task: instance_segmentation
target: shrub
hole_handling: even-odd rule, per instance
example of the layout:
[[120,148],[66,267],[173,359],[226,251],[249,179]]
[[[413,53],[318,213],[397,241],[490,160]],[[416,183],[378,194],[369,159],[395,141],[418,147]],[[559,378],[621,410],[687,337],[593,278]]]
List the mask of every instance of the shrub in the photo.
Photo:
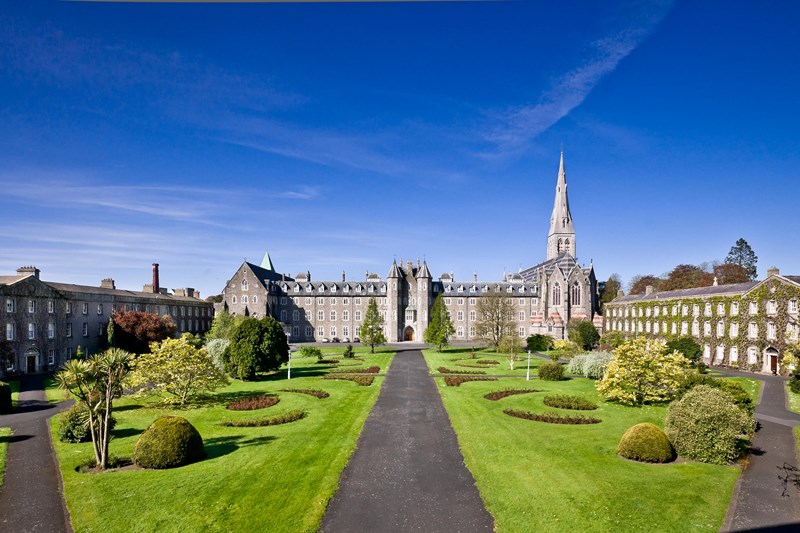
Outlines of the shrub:
[[600,338],[599,344],[604,350],[606,346],[610,349],[616,348],[623,344],[626,340],[626,336],[620,331],[610,331],[603,334]]
[[247,410],[255,410],[267,408],[277,404],[280,400],[279,396],[275,395],[256,395],[243,398],[230,403],[227,407],[228,410],[234,410],[238,411]]
[[348,359],[353,358],[354,358],[354,351],[352,345],[348,344],[345,349],[343,353],[343,357]]
[[134,446],[132,459],[135,464],[144,468],[163,469],[176,467],[188,464],[202,459],[205,455],[202,438],[195,428],[185,418],[172,416],[163,416],[156,419],[139,438]]
[[682,354],[689,360],[695,363],[700,360],[702,354],[702,350],[699,344],[690,336],[684,336],[671,340],[666,343],[666,347],[670,351],[676,350]]
[[484,360],[480,360],[476,361],[476,364],[483,365],[498,365],[499,361],[491,359],[488,359]]
[[[59,422],[59,440],[62,442],[75,443],[88,442],[92,439],[89,426],[89,412],[87,407],[83,404],[76,404],[60,415]],[[117,423],[113,415],[109,419],[109,429],[111,432]]]
[[485,372],[483,371],[456,370],[442,366],[437,369],[440,374],[451,374],[470,375],[485,374]]
[[260,419],[226,421],[221,423],[220,425],[230,427],[260,427],[278,425],[289,423],[301,419],[305,417],[305,412],[302,410],[294,410],[271,417]]
[[678,454],[687,458],[703,462],[717,464],[727,464],[737,459],[742,451],[740,443],[743,436],[751,434],[755,429],[755,419],[736,406],[730,394],[706,385],[697,385],[687,392],[682,398],[671,403],[665,422],[665,432]]
[[330,374],[339,373],[358,373],[375,374],[380,371],[380,366],[371,366],[366,368],[343,368],[330,370]]
[[650,423],[640,423],[629,428],[624,434],[618,446],[617,453],[623,457],[638,461],[653,463],[664,463],[673,460],[675,456],[674,451],[665,433],[658,427]]
[[444,377],[445,384],[448,386],[457,387],[461,384],[466,382],[479,381],[497,381],[497,378],[491,377],[478,376],[460,375],[448,375]]
[[542,351],[548,351],[553,349],[553,345],[554,339],[550,336],[542,334],[534,334],[527,337],[526,341],[527,349],[531,351],[541,352]]
[[374,380],[374,376],[370,375],[358,374],[351,375],[337,374],[330,374],[322,377],[322,379],[345,380],[353,381],[354,382],[361,386],[368,386],[372,384]]
[[793,375],[792,379],[789,380],[789,387],[792,392],[800,394],[800,377],[798,377]]
[[628,405],[640,405],[645,403],[662,402],[668,401],[676,397],[685,378],[688,360],[677,352],[668,352],[664,341],[641,337],[626,342],[615,350],[612,360],[608,363],[603,378],[595,384],[599,393],[607,398]]
[[497,401],[504,398],[514,395],[541,392],[540,390],[534,389],[503,389],[505,390],[495,391],[491,392],[485,395],[484,398],[491,401]]
[[512,409],[505,409],[503,412],[507,415],[519,418],[536,421],[555,424],[581,425],[586,424],[595,424],[601,422],[601,420],[593,417],[587,417],[583,415],[565,415],[557,413],[536,413]]
[[715,378],[707,374],[689,373],[685,381],[679,394],[679,397],[683,396],[687,391],[698,385],[704,385],[719,389],[729,394],[737,406],[752,416],[755,410],[755,406],[752,399],[745,389],[738,382]]
[[224,358],[223,358],[225,350],[231,342],[226,339],[216,338],[210,340],[206,345],[206,351],[210,356],[215,367],[222,371],[224,367]]
[[546,406],[557,408],[575,410],[592,410],[597,409],[597,405],[593,402],[581,396],[571,395],[549,395],[544,397],[543,402]]
[[540,379],[550,381],[560,381],[563,377],[564,371],[564,367],[558,362],[551,361],[542,363],[538,368],[538,375]]
[[298,351],[301,357],[316,358],[320,360],[324,357],[320,349],[314,346],[302,346]]
[[327,398],[331,395],[327,392],[322,390],[316,389],[281,389],[282,392],[288,392],[299,393],[313,396],[319,399]]
[[583,376],[584,372],[584,366],[589,354],[577,355],[571,359],[567,367],[567,373],[575,375]]
[[341,361],[340,359],[332,358],[322,358],[317,361],[320,364],[326,364],[335,365],[340,363]]
[[550,355],[551,359],[566,358],[570,358],[578,354],[581,350],[577,343],[570,340],[558,340],[554,342],[553,351],[555,352]]
[[597,344],[601,336],[591,321],[585,320],[578,320],[572,319],[568,324],[568,335],[570,340],[577,344],[578,347],[584,350],[589,350]]
[[10,414],[13,408],[12,399],[12,394],[10,385],[4,382],[0,381],[0,414]]

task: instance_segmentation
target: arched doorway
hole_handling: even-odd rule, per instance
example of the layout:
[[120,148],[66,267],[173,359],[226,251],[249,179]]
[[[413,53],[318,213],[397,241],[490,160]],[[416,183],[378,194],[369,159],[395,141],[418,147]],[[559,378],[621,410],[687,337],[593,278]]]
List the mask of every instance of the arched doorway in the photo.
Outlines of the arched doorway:
[[37,347],[31,347],[26,350],[25,355],[26,369],[26,373],[31,374],[36,373],[37,364],[40,353]]
[[769,366],[769,370],[774,374],[778,374],[778,351],[774,347],[770,347],[765,350],[765,355],[767,359]]
[[414,339],[414,329],[409,326],[405,328],[404,333],[404,340],[407,341],[413,341]]

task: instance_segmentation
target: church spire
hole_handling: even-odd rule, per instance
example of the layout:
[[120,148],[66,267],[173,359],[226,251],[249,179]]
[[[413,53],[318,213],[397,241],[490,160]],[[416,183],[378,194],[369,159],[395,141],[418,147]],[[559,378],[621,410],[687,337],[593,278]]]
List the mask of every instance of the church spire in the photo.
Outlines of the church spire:
[[566,252],[576,258],[575,237],[575,232],[569,205],[563,149],[562,148],[559,166],[555,197],[554,206],[550,223],[550,230],[548,235],[547,258],[552,259]]

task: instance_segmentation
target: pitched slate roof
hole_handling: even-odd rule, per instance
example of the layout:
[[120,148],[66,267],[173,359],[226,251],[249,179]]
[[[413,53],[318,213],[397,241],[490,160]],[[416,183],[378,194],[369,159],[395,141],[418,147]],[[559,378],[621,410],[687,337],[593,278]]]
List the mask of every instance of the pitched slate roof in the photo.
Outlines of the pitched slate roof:
[[614,299],[611,303],[622,303],[642,301],[677,299],[695,297],[704,297],[740,294],[745,293],[760,283],[756,281],[734,284],[711,286],[677,290],[660,292],[654,292],[649,295],[642,294],[622,296]]
[[198,298],[183,296],[179,296],[172,294],[154,293],[121,289],[114,289],[94,286],[90,286],[57,282],[43,281],[43,283],[59,291],[66,292],[81,292],[99,295],[104,295],[124,297],[148,298],[172,301],[185,301],[198,302]]

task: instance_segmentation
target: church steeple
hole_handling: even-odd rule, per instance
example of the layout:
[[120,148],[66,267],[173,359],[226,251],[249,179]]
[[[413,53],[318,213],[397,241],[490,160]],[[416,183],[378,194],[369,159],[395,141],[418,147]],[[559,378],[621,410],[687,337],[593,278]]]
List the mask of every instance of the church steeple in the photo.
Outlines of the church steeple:
[[559,167],[553,212],[551,216],[550,230],[548,235],[547,254],[547,259],[552,259],[563,253],[567,253],[576,258],[575,232],[569,205],[563,149],[562,149]]

